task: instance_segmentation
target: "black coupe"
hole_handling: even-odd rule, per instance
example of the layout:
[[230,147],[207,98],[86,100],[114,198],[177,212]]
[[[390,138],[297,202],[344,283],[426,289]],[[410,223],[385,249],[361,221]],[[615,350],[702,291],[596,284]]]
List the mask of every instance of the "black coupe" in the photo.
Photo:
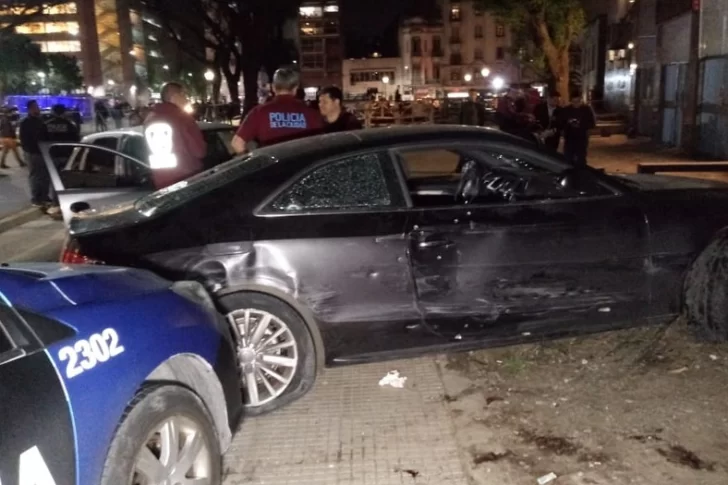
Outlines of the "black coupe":
[[673,316],[684,310],[704,335],[718,339],[728,336],[728,275],[723,227],[728,225],[728,184],[660,176],[611,176],[589,168],[576,169],[526,142],[493,130],[461,127],[423,126],[359,131],[313,137],[258,150],[168,188],[108,210],[82,213],[73,218],[62,261],[69,263],[95,262],[148,268],[172,280],[195,279],[205,284],[228,320],[238,344],[238,356],[249,412],[265,412],[291,401],[310,388],[321,366],[414,356],[425,352],[462,350],[606,330]]

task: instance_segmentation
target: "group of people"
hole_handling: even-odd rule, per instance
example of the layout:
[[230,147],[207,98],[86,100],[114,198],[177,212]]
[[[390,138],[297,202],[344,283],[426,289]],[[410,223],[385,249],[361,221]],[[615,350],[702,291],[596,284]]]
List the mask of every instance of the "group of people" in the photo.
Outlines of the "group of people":
[[[553,91],[545,101],[531,99],[518,89],[513,88],[498,100],[495,121],[500,130],[531,141],[537,141],[554,153],[558,151],[563,137],[564,143],[564,157],[575,166],[586,165],[590,131],[596,127],[596,117],[591,107],[584,103],[581,94],[577,93],[571,96],[569,104],[564,105],[560,93]],[[487,121],[486,111],[483,105],[477,102],[478,92],[473,89],[470,93],[471,99],[461,107],[461,124],[485,126]]]

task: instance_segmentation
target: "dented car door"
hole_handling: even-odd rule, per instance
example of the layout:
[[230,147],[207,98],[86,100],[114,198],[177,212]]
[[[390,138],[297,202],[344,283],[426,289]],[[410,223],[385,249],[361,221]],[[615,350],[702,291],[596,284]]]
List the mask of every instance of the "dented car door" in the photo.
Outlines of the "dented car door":
[[445,338],[455,340],[498,338],[502,334],[508,336],[515,334],[535,335],[541,332],[567,331],[573,325],[591,327],[596,331],[602,324],[631,320],[647,314],[649,302],[648,279],[648,229],[643,213],[627,195],[615,194],[572,199],[491,204],[420,210],[412,217],[409,235],[410,252],[418,300],[427,325]]

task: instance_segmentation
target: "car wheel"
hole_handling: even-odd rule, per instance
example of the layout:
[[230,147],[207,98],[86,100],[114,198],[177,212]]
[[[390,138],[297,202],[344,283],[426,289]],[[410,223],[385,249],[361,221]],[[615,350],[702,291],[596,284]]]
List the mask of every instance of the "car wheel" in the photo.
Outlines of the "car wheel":
[[195,483],[206,483],[212,485],[220,483],[222,462],[217,432],[213,420],[204,404],[199,397],[187,389],[179,386],[167,385],[144,387],[128,407],[116,432],[109,451],[101,481],[102,485],[128,484],[133,485]]
[[315,380],[316,368],[315,350],[310,332],[300,315],[288,305],[273,297],[259,293],[242,292],[223,296],[218,302],[229,323],[236,345],[236,353],[240,371],[246,411],[250,415],[264,414],[292,402],[306,393],[312,386]]
[[696,259],[686,275],[684,297],[684,311],[689,323],[695,327],[699,336],[709,341],[718,342],[728,341],[728,232],[722,231]]

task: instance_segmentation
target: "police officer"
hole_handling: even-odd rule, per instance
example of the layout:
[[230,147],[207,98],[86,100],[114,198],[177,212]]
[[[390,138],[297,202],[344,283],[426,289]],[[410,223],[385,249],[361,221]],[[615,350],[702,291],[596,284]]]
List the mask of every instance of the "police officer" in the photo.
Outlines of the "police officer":
[[323,120],[318,111],[309,107],[301,100],[296,97],[296,93],[300,85],[300,76],[294,69],[281,68],[274,73],[272,86],[276,96],[270,101],[254,108],[244,119],[232,141],[232,145],[236,153],[242,153],[251,149],[253,142],[258,146],[266,146],[289,140],[323,132]]
[[[53,143],[77,143],[81,140],[79,127],[68,118],[65,106],[56,103],[51,110],[51,116],[45,123],[45,141]],[[66,164],[73,151],[73,147],[56,147],[51,150],[51,156],[56,167],[61,167]],[[54,207],[58,207],[58,200],[52,185],[50,183],[50,196]],[[55,215],[56,209],[47,211],[51,216]]]

